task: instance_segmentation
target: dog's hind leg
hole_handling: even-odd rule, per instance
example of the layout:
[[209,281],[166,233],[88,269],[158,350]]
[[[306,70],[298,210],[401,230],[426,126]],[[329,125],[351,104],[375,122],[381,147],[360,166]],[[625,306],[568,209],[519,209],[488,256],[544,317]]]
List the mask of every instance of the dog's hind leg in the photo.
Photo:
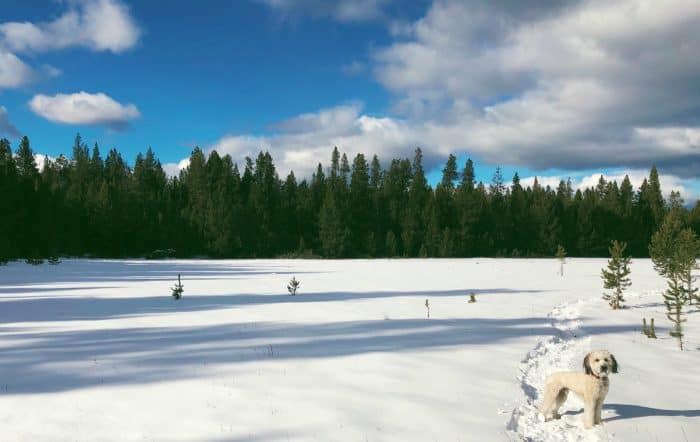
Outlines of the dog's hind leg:
[[553,385],[552,383],[548,383],[545,387],[544,398],[542,403],[539,409],[545,421],[553,419],[559,419],[560,417],[558,410],[565,401],[568,394],[568,389],[559,387],[558,385]]

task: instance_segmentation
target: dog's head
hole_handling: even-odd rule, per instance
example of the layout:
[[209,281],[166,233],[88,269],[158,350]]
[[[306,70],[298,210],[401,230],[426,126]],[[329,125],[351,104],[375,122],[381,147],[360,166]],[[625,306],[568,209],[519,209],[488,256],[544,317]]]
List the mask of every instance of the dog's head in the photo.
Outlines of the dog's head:
[[611,373],[618,373],[618,364],[614,356],[609,351],[603,350],[589,352],[584,359],[583,364],[586,374],[598,377],[606,377]]

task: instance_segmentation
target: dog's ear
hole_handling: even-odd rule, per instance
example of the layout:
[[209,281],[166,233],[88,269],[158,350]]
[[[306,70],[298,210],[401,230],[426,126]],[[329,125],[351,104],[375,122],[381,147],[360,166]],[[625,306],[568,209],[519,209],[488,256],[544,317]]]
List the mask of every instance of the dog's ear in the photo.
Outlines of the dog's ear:
[[612,373],[618,373],[618,364],[614,356],[614,355],[611,354],[610,357],[611,357],[612,365]]
[[586,355],[583,362],[583,366],[586,374],[589,375],[593,374],[592,373],[592,370],[590,366],[590,358],[591,354],[590,353]]

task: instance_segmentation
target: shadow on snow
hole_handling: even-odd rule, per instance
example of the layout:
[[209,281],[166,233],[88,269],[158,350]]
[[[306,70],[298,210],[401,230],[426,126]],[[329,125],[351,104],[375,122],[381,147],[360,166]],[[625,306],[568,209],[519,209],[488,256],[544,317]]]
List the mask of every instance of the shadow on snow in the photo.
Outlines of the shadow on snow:
[[[0,363],[0,390],[6,394],[43,393],[114,384],[136,384],[196,377],[210,365],[294,359],[339,357],[375,352],[395,352],[446,347],[491,345],[527,335],[547,335],[553,333],[547,317],[506,319],[411,319],[354,321],[317,324],[306,324],[274,322],[228,324],[196,327],[155,327],[5,334]],[[614,331],[630,331],[632,327],[613,327],[588,330],[593,334]]]
[[605,419],[606,422],[624,419],[628,419],[655,416],[684,417],[700,417],[700,409],[680,410],[675,410],[661,409],[643,406],[628,404],[620,404],[613,403],[609,404],[604,404],[604,409],[613,411],[618,415]]
[[329,302],[411,296],[422,298],[453,297],[466,297],[470,293],[481,295],[504,293],[535,293],[539,291],[515,290],[498,288],[490,289],[473,289],[438,291],[419,291],[405,292],[401,291],[355,292],[332,292],[310,293],[294,296],[287,294],[255,294],[189,295],[185,294],[181,300],[175,301],[171,298],[170,287],[163,287],[163,295],[142,297],[100,297],[80,296],[58,297],[10,297],[0,303],[0,324],[24,322],[87,320],[98,320],[154,314],[192,312],[232,308],[248,305],[281,304],[301,304],[317,302]]

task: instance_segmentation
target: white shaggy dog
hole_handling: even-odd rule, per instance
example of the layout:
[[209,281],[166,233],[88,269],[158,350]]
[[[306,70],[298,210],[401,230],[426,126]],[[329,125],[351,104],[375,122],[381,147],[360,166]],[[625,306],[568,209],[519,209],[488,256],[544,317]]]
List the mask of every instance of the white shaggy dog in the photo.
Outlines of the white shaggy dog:
[[545,421],[560,418],[558,411],[567,398],[568,392],[572,391],[584,400],[584,427],[588,429],[601,423],[601,411],[603,403],[609,389],[609,373],[618,373],[618,365],[616,359],[609,351],[599,350],[586,354],[583,364],[586,373],[566,372],[558,372],[548,377],[545,384],[544,399],[539,408],[541,414]]

